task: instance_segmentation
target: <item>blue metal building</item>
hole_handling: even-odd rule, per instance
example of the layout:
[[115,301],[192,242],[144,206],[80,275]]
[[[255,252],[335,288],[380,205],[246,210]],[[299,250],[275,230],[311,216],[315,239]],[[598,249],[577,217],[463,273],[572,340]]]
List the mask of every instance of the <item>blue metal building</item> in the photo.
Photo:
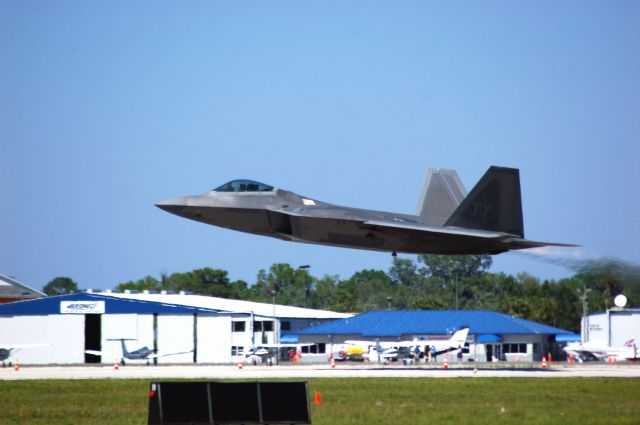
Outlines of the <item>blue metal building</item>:
[[277,305],[184,294],[120,293],[77,293],[0,305],[0,345],[38,345],[38,348],[24,348],[11,355],[25,364],[53,364],[108,363],[113,356],[85,354],[86,349],[121,356],[120,339],[129,339],[129,350],[146,346],[160,354],[176,354],[153,360],[168,363],[231,363],[242,352],[261,343],[276,343],[282,331],[296,331],[312,324],[349,316],[341,313]]
[[469,327],[469,335],[467,341],[469,345],[469,353],[465,355],[465,359],[477,361],[507,360],[512,361],[538,361],[544,355],[553,350],[556,335],[572,334],[569,331],[491,311],[457,310],[436,311],[432,310],[413,310],[409,311],[373,311],[309,328],[296,333],[300,342],[322,342],[340,347],[347,340],[374,340],[389,341],[442,339],[463,327]]

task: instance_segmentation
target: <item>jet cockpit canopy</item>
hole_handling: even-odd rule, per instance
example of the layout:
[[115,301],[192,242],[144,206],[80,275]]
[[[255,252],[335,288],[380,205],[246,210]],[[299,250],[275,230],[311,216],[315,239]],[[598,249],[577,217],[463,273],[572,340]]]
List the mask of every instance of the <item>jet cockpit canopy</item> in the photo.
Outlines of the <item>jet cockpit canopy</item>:
[[273,187],[262,183],[250,180],[242,179],[237,179],[224,184],[213,190],[213,192],[237,192],[235,193],[244,192],[269,192],[273,191]]

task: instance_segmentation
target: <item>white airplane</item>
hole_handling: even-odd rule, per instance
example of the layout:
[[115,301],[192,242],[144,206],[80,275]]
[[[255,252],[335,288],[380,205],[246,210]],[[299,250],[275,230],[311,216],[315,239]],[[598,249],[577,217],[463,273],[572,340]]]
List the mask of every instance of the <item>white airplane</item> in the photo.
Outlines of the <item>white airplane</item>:
[[193,352],[193,350],[162,354],[157,353],[145,346],[129,352],[124,342],[131,339],[120,338],[118,339],[113,339],[121,342],[122,348],[122,355],[104,351],[92,350],[85,350],[85,353],[98,356],[104,356],[122,364],[124,366],[127,360],[146,360],[147,364],[149,364],[149,360],[156,358],[189,353]]
[[397,359],[399,357],[411,357],[417,347],[420,353],[427,347],[431,351],[432,355],[437,356],[449,352],[464,349],[469,329],[470,328],[466,327],[457,331],[448,339],[416,340],[418,339],[393,342],[388,342],[364,340],[348,340],[344,343],[358,347],[366,347],[363,354],[361,354],[362,358],[377,358],[381,360]]
[[[4,344],[0,343],[0,361],[2,362],[2,366],[5,367],[6,365],[5,363],[15,351],[26,348],[30,348],[43,347],[51,345],[46,343],[37,343],[15,344]],[[8,363],[11,364],[11,362]]]
[[617,361],[634,361],[638,359],[639,350],[635,343],[635,339],[630,339],[622,346],[609,346],[603,343],[595,341],[590,341],[583,343],[569,343],[563,350],[569,355],[573,355],[576,360],[580,362],[591,359],[607,361],[609,358],[613,358]]
[[239,354],[245,357],[248,362],[256,365],[260,363],[266,363],[272,366],[274,358],[278,355],[278,349],[283,348],[291,348],[297,351],[299,347],[314,345],[310,343],[296,344],[283,344],[258,344],[253,348],[248,349],[246,352]]

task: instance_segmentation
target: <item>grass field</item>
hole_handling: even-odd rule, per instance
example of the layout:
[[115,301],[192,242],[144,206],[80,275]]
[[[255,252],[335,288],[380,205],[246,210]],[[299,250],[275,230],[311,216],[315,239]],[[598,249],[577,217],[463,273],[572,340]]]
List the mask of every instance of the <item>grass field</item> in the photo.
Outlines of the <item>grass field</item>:
[[[640,424],[640,380],[599,378],[551,379],[487,378],[475,379],[339,379],[309,379],[313,424],[489,424]],[[147,423],[148,380],[84,380],[68,381],[50,380],[46,381],[0,381],[0,424],[42,424],[53,425],[86,424],[142,425]],[[321,405],[313,404],[314,392],[321,392]]]

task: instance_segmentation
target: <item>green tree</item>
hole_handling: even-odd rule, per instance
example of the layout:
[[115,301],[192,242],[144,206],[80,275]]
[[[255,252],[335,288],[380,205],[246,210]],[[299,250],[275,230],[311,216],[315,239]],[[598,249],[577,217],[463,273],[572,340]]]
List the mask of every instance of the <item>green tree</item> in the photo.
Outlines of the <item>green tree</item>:
[[384,271],[376,270],[363,270],[354,274],[349,280],[355,284],[356,294],[357,298],[356,303],[356,307],[358,311],[366,311],[387,309],[390,302],[394,309],[393,299],[394,291],[393,283]]
[[70,294],[79,292],[78,285],[71,278],[67,277],[57,277],[48,283],[43,287],[43,292],[50,296],[57,295]]
[[175,273],[169,276],[163,276],[162,280],[161,289],[176,291],[187,291],[202,295],[233,299],[239,299],[246,298],[247,294],[247,283],[241,280],[231,282],[226,270],[207,268],[203,268],[184,273]]
[[334,304],[336,300],[337,289],[341,279],[336,275],[325,275],[324,277],[316,281],[313,296],[312,307],[320,309],[335,310]]
[[[457,309],[462,308],[461,301],[461,294],[464,290],[466,281],[472,277],[483,275],[492,266],[492,257],[489,255],[419,255],[418,260],[425,265],[419,270],[424,276],[440,280],[443,290],[448,291],[450,295],[441,297],[441,299],[450,298],[449,308]],[[471,307],[471,300],[467,299],[467,307]]]
[[267,273],[264,269],[259,271],[256,284],[250,290],[252,299],[265,302],[272,300],[275,294],[275,302],[280,304],[304,307],[308,307],[316,302],[314,293],[315,285],[315,279],[308,273],[308,269],[304,268],[299,268],[295,269],[287,263],[278,263],[272,265]]
[[159,281],[150,275],[137,281],[131,281],[120,284],[116,286],[116,290],[120,291],[129,290],[135,290],[139,291],[148,290],[159,291],[164,290],[177,292],[184,291],[202,295],[233,299],[246,299],[248,295],[247,283],[241,280],[231,282],[228,276],[228,272],[224,270],[208,268],[203,268],[184,273],[174,273],[170,275],[162,274]]
[[151,276],[147,276],[142,279],[135,281],[130,281],[123,283],[118,284],[115,289],[121,292],[125,290],[134,290],[138,291],[149,290],[158,291],[162,289],[161,282]]

